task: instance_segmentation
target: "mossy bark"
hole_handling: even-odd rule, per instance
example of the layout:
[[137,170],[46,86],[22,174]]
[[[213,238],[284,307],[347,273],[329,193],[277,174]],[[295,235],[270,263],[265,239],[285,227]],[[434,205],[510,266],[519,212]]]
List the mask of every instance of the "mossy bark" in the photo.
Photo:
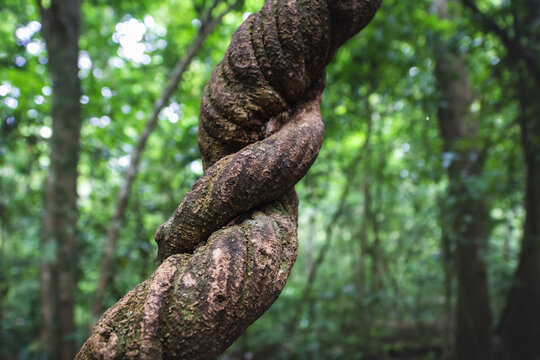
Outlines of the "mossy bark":
[[324,84],[324,69],[339,46],[369,23],[379,6],[380,0],[301,1],[268,0],[261,10],[247,19],[235,33],[224,58],[215,69],[203,95],[198,140],[206,172],[187,194],[173,215],[156,233],[159,266],[152,276],[129,293],[102,316],[78,355],[78,359],[110,358],[173,359],[208,359],[218,356],[254,321],[270,307],[283,288],[296,257],[297,200],[293,187],[305,174],[316,158],[323,139],[323,128],[319,107]]

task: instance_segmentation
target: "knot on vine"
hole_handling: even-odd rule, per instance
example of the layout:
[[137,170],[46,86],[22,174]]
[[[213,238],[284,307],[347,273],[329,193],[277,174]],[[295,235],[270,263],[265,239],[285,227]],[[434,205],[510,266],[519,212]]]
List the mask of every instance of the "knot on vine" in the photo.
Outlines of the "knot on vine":
[[156,233],[159,266],[149,279],[135,287],[102,316],[76,359],[116,358],[159,359],[205,359],[217,357],[271,306],[284,287],[297,254],[297,199],[293,187],[306,173],[316,158],[323,139],[323,128],[319,107],[324,84],[325,68],[339,46],[370,22],[381,0],[268,0],[261,10],[247,19],[235,33],[224,58],[215,69],[203,95],[198,137],[205,173],[190,189],[173,215]]
[[159,264],[168,256],[179,253],[190,253],[214,232],[231,222],[236,216],[277,199],[295,185],[305,174],[315,160],[323,140],[323,125],[320,119],[319,107],[321,94],[324,88],[325,69],[338,47],[370,22],[381,0],[348,1],[306,0],[268,0],[260,11],[248,17],[235,33],[224,57],[214,70],[210,80],[203,92],[198,140],[206,172],[187,194],[171,218],[157,230],[156,239],[159,247],[157,260]]

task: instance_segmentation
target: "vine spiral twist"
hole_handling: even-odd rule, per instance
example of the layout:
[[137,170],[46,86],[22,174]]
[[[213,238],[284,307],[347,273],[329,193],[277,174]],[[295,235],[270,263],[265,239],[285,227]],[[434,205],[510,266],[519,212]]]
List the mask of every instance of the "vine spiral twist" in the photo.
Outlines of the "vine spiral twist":
[[323,139],[323,127],[319,108],[326,67],[339,46],[369,23],[380,4],[380,0],[268,0],[260,11],[250,16],[234,34],[224,58],[215,68],[203,94],[198,140],[206,172],[189,191],[173,215],[156,233],[159,266],[150,278],[133,289],[101,317],[76,358],[206,359],[218,356],[254,321],[264,313],[276,299],[284,286],[297,255],[297,200],[293,187],[305,174],[315,160]]

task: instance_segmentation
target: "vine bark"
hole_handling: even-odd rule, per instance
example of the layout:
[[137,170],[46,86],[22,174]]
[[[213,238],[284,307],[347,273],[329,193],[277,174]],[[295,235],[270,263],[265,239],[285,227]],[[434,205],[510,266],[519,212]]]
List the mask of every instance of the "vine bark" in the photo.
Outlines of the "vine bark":
[[150,278],[136,287],[103,315],[78,354],[77,359],[111,358],[172,359],[208,359],[218,356],[254,321],[266,311],[278,296],[284,286],[297,254],[297,199],[293,187],[305,174],[316,158],[323,139],[323,126],[319,110],[321,94],[324,87],[325,69],[338,47],[368,24],[380,4],[380,0],[268,0],[262,9],[248,18],[234,34],[224,58],[215,69],[203,95],[198,140],[206,172],[186,195],[174,214],[156,233],[159,266]]

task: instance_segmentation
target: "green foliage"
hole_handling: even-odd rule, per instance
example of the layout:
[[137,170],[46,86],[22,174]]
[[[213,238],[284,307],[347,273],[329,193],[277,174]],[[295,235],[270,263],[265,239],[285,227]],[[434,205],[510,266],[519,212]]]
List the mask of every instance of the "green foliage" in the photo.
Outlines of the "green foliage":
[[[436,110],[440,97],[433,77],[435,39],[443,39],[468,55],[468,64],[475,95],[473,110],[483,118],[477,144],[488,148],[484,176],[467,186],[468,191],[489,201],[493,225],[488,255],[491,294],[496,315],[501,309],[516,261],[523,218],[523,161],[519,145],[519,130],[515,124],[517,108],[505,89],[511,73],[500,62],[503,50],[495,38],[478,32],[465,18],[458,24],[439,20],[428,13],[428,1],[411,3],[386,0],[372,24],[340,51],[329,68],[322,108],[327,136],[319,157],[306,179],[296,187],[300,195],[299,257],[285,290],[270,311],[252,326],[224,358],[251,353],[256,358],[359,359],[401,349],[412,340],[395,335],[410,327],[417,341],[441,343],[445,306],[440,224],[448,220],[445,208],[460,199],[445,198],[447,184],[445,169],[453,159],[451,153],[443,153],[436,120]],[[86,338],[107,228],[127,161],[154,103],[167,83],[170,70],[197,33],[200,1],[91,1],[84,2],[80,73],[83,90],[82,152],[79,167],[79,263],[76,316],[79,332],[75,334],[81,343]],[[0,17],[0,208],[0,357],[39,358],[39,328],[41,324],[39,266],[55,249],[40,248],[43,184],[49,162],[47,140],[51,136],[50,83],[46,67],[47,56],[39,29],[37,10],[33,2],[4,0]],[[115,277],[106,302],[109,306],[152,272],[156,250],[152,234],[169,217],[187,190],[202,173],[196,138],[201,91],[246,11],[256,11],[262,1],[246,0],[243,9],[227,15],[192,64],[150,138],[132,192],[114,263]],[[142,35],[129,43],[123,24],[131,23]],[[304,291],[312,267],[319,266],[311,291]],[[316,259],[321,249],[327,249],[322,262],[317,266]]]

